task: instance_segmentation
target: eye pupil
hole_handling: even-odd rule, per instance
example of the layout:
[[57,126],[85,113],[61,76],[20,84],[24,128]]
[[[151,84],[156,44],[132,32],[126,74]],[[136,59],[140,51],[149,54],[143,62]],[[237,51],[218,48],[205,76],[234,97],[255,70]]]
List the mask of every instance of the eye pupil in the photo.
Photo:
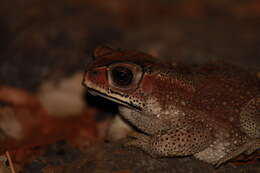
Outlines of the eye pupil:
[[123,67],[119,66],[121,67],[116,67],[113,69],[112,70],[112,78],[115,83],[119,85],[124,86],[128,85],[132,82],[133,76],[132,71],[125,67]]

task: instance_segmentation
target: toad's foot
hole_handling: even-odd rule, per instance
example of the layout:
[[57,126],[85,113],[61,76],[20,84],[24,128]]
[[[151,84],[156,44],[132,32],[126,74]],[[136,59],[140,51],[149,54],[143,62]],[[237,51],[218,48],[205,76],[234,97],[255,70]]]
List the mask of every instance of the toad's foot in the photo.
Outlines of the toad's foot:
[[215,166],[216,168],[218,167],[222,164],[226,162],[231,159],[236,157],[243,153],[248,154],[248,155],[252,153],[258,149],[260,148],[260,139],[257,139],[253,140],[244,144],[243,146],[232,152],[228,154],[222,158],[217,162]]

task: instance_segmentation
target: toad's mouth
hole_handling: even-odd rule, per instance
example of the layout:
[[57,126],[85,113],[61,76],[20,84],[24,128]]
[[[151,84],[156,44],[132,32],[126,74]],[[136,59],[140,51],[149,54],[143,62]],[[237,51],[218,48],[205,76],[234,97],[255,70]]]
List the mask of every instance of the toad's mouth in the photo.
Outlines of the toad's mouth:
[[119,99],[115,97],[110,96],[95,89],[88,87],[87,86],[87,90],[91,95],[95,96],[99,96],[112,101],[119,104],[127,107],[131,109],[135,109],[139,111],[143,110],[141,108],[141,107],[138,106],[132,103],[131,104],[125,101]]

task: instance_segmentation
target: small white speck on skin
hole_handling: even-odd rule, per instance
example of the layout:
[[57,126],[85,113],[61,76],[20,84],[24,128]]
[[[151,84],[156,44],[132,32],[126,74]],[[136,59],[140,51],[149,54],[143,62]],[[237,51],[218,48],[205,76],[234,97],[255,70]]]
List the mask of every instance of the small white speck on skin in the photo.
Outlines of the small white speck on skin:
[[225,147],[226,147],[230,145],[230,143],[224,143],[224,145],[223,150],[224,148]]
[[167,110],[163,112],[165,113],[164,114],[168,115],[169,114],[171,113]]
[[230,134],[229,133],[225,133],[225,137],[228,137],[226,138],[230,137]]
[[229,119],[230,122],[233,122],[234,120],[233,116],[232,118],[231,116]]

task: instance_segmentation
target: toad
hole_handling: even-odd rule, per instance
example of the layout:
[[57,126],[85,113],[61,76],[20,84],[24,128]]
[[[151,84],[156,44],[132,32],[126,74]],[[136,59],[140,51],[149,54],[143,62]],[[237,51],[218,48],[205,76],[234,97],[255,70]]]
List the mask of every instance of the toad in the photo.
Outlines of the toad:
[[94,53],[96,59],[89,66],[84,76],[83,85],[87,87],[88,91],[94,95],[100,96],[118,103],[120,114],[133,125],[137,127],[142,133],[136,133],[132,135],[132,140],[125,145],[130,146],[135,146],[154,156],[161,157],[187,156],[192,155],[197,158],[204,161],[218,166],[243,153],[250,154],[260,148],[260,82],[258,78],[251,74],[234,66],[226,64],[215,64],[187,65],[180,63],[163,63],[149,55],[138,51],[120,50],[115,50],[109,47],[102,46],[97,48]]

